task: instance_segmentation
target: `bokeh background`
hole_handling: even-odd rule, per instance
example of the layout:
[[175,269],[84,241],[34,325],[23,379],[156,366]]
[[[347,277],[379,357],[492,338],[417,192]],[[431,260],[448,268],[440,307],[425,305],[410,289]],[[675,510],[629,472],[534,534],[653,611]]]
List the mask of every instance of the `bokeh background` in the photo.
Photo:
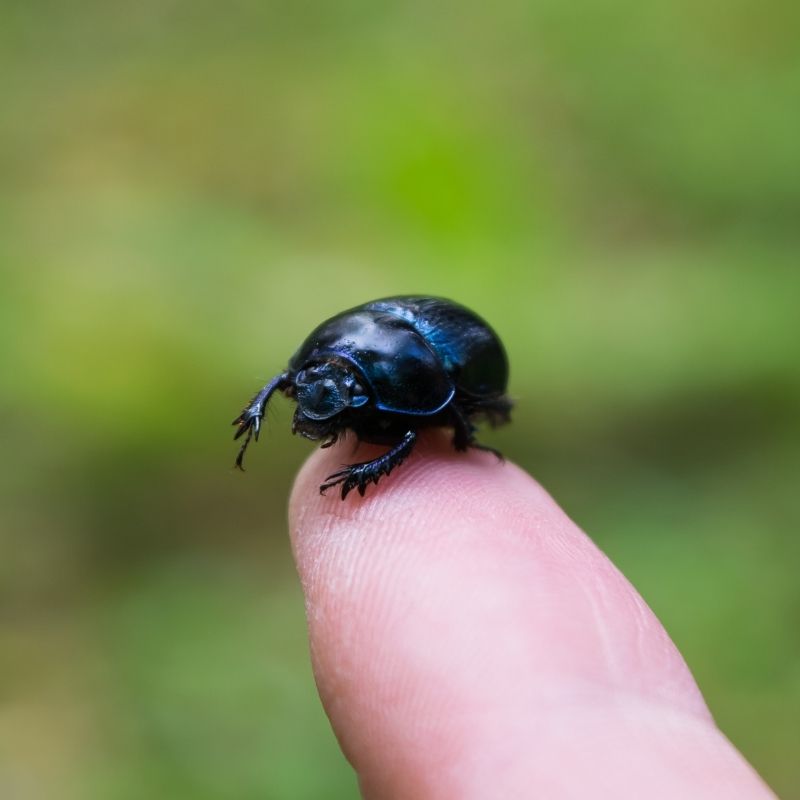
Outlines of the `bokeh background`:
[[5,0],[0,7],[0,471],[0,794],[9,800],[353,798],[358,790],[318,704],[307,658],[302,602],[287,543],[285,511],[288,488],[310,445],[289,435],[290,404],[278,399],[245,476],[232,472],[231,418],[322,318],[367,299],[403,291],[449,295],[486,315],[508,344],[517,409],[513,427],[486,437],[537,476],[640,589],[682,649],[722,728],[784,798],[800,798],[799,358],[800,67],[798,4],[765,1],[639,3],[632,0],[367,3],[145,0],[134,4]]

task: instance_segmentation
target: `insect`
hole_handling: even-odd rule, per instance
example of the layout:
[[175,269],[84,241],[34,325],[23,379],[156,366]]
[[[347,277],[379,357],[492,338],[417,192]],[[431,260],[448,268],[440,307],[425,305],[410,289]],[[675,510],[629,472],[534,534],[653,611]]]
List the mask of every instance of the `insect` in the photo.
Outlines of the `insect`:
[[475,422],[484,419],[494,426],[510,421],[511,402],[507,395],[508,361],[501,341],[487,323],[470,310],[448,299],[420,296],[397,296],[365,303],[324,321],[310,334],[290,360],[287,369],[270,380],[245,407],[232,424],[239,426],[234,438],[244,437],[234,465],[243,470],[243,457],[252,438],[258,439],[269,398],[278,390],[297,402],[291,432],[331,447],[346,431],[352,431],[361,441],[389,446],[387,451],[373,460],[351,464],[329,476],[320,487],[320,493],[340,484],[342,500],[355,488],[363,496],[367,487],[389,473],[409,456],[415,445],[420,428],[452,427],[452,443],[457,452],[473,448],[499,453],[475,441]]

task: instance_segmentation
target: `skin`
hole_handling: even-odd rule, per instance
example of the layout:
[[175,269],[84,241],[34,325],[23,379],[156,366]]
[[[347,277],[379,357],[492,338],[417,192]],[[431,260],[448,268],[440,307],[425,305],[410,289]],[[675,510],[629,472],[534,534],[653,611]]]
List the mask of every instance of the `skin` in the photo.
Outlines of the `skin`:
[[684,660],[651,610],[621,573],[533,479],[516,466],[483,452],[454,453],[444,431],[427,432],[408,461],[361,498],[355,492],[343,503],[334,490],[320,497],[317,486],[342,464],[374,457],[383,449],[346,443],[313,453],[297,477],[290,504],[291,543],[305,594],[312,661],[320,695],[344,754],[356,770],[365,798],[457,799],[570,798],[692,798],[759,799],[775,797],[716,726]]

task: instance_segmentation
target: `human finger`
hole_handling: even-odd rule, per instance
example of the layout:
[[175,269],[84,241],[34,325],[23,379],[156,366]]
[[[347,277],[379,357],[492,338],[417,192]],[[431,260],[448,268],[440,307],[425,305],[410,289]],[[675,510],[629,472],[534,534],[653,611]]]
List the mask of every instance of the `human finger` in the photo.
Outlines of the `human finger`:
[[443,435],[426,436],[410,460],[361,499],[355,492],[343,503],[333,489],[323,498],[316,487],[345,460],[363,460],[379,452],[370,446],[349,454],[346,444],[313,454],[298,476],[290,508],[293,547],[305,594],[312,659],[320,694],[343,750],[355,768],[367,798],[611,797],[616,798],[765,798],[773,795],[715,726],[689,670],[660,623],[626,579],[534,480],[520,469],[484,453],[455,454]]

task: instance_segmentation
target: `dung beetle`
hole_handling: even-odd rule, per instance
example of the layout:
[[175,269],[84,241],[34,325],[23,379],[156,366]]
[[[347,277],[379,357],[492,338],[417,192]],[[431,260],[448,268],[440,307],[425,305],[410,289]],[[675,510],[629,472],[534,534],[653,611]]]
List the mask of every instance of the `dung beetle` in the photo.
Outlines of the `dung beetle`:
[[328,477],[319,492],[340,484],[342,500],[355,488],[363,496],[367,486],[400,464],[412,451],[420,428],[449,426],[454,432],[452,443],[457,452],[476,448],[500,454],[475,442],[475,422],[484,419],[494,426],[509,422],[512,404],[506,393],[508,362],[502,343],[487,323],[470,310],[448,299],[420,296],[397,296],[369,302],[338,314],[319,325],[293,355],[286,370],[270,380],[245,407],[232,424],[239,426],[234,438],[245,436],[234,465],[243,470],[243,457],[252,437],[257,440],[269,398],[278,390],[297,402],[291,431],[312,440],[323,440],[322,447],[329,447],[349,429],[362,441],[391,446],[385,453],[370,461],[351,464]]

